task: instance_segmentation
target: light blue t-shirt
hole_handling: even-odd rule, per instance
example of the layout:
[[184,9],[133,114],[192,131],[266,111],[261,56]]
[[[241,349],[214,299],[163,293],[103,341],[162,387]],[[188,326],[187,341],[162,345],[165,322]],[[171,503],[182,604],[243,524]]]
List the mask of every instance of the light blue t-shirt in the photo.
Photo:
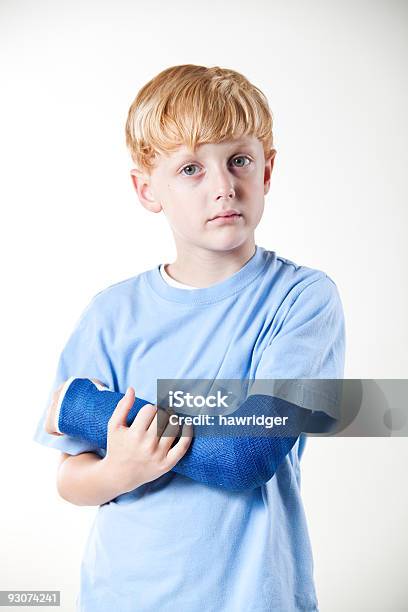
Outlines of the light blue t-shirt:
[[[47,434],[42,427],[53,391],[70,376],[98,378],[112,390],[123,392],[132,385],[137,396],[156,404],[156,379],[193,378],[204,379],[343,378],[345,335],[342,306],[335,283],[322,271],[300,266],[257,245],[254,256],[235,274],[209,287],[187,290],[169,285],[160,274],[159,266],[106,288],[95,295],[79,319],[62,352],[50,394],[34,437],[37,442],[70,454],[93,451],[104,457],[105,451],[66,435],[59,437]],[[318,609],[313,577],[313,559],[301,497],[299,461],[304,442],[303,435],[284,459],[273,478],[263,486],[246,492],[232,492],[204,485],[171,471],[159,478],[98,507],[83,555],[77,609],[84,612],[157,612],[272,612],[312,611]]]

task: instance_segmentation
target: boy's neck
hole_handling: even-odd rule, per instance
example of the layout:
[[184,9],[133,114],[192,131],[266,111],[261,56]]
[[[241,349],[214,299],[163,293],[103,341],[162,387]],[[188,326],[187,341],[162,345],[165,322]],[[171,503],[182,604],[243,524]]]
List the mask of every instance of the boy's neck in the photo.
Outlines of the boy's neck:
[[166,269],[167,274],[176,281],[199,288],[205,288],[220,282],[230,277],[238,271],[252,258],[255,253],[256,248],[254,239],[245,243],[236,249],[229,251],[212,251],[198,247],[194,245],[184,245],[176,244],[177,250],[177,257],[174,263],[167,264]]

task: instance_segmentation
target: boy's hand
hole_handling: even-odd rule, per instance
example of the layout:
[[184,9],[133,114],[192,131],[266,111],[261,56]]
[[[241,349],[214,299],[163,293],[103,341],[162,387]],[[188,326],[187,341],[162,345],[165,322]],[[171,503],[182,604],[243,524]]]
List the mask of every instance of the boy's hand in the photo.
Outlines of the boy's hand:
[[[49,406],[46,417],[45,422],[44,428],[47,433],[58,436],[65,435],[56,431],[56,411],[61,391],[66,381],[65,381],[54,391],[52,400]],[[97,379],[90,378],[92,381],[105,386],[102,382]]]
[[179,433],[180,427],[169,423],[165,417],[163,424],[160,418],[161,431],[167,435],[159,437],[157,427],[157,411],[161,411],[164,417],[169,414],[155,405],[147,404],[142,407],[129,427],[126,423],[127,416],[135,401],[135,390],[129,386],[125,395],[118,403],[108,422],[107,453],[102,460],[105,464],[108,472],[113,481],[120,483],[120,487],[123,492],[128,492],[147,482],[154,480],[170,470],[184,455],[191,444],[193,428],[183,425],[180,439],[172,448],[172,445]]

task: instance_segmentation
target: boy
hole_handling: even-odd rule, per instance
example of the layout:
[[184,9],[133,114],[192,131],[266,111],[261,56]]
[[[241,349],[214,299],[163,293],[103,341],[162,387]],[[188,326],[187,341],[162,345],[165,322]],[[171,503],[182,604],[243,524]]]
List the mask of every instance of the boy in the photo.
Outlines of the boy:
[[[344,363],[344,322],[340,298],[334,282],[321,271],[298,265],[255,244],[254,231],[261,219],[276,152],[272,147],[272,118],[265,96],[239,72],[184,64],[164,70],[142,88],[130,108],[126,126],[127,143],[136,167],[130,174],[140,202],[149,212],[163,212],[171,227],[177,251],[176,262],[151,269],[98,292],[87,307],[62,352],[51,394],[34,439],[63,452],[57,487],[63,498],[79,505],[100,505],[83,555],[78,611],[102,612],[116,608],[121,612],[184,611],[228,612],[317,610],[311,550],[301,498],[299,461],[303,447],[299,438],[268,483],[255,489],[233,492],[205,485],[169,470],[187,452],[191,440],[186,432],[175,445],[154,436],[155,408],[147,404],[128,429],[123,424],[136,395],[154,402],[157,379],[205,379],[342,378]],[[80,439],[56,433],[52,423],[64,384],[71,377],[89,377],[113,391],[128,392],[116,408],[109,425],[107,451]]]

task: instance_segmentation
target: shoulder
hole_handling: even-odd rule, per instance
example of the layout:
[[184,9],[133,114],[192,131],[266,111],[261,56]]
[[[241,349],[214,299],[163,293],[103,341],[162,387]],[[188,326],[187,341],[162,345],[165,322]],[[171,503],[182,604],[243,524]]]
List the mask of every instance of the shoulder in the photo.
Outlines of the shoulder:
[[300,295],[318,294],[322,297],[332,295],[338,295],[338,289],[336,284],[332,277],[324,271],[320,269],[302,265],[292,260],[282,256],[272,251],[268,251],[269,261],[265,274],[267,275],[271,290],[281,294],[285,302],[289,305],[294,303]]
[[146,277],[149,270],[111,284],[106,287],[101,289],[95,294],[90,299],[85,310],[85,314],[97,320],[99,318],[104,321],[113,316],[116,320],[124,313],[131,313],[136,302],[140,302],[143,298],[147,287]]
[[335,330],[339,330],[339,335],[344,335],[344,316],[343,307],[338,288],[333,278],[321,269],[300,265],[288,259],[276,256],[276,272],[277,282],[281,284],[281,301],[276,316],[274,334],[285,328],[287,330],[298,329],[305,338],[309,334],[324,339],[324,332],[334,334]]
[[145,281],[147,274],[151,272],[151,270],[147,270],[139,273],[138,274],[116,282],[102,289],[95,294],[93,299],[101,300],[106,299],[106,300],[128,295],[133,293],[135,287],[140,287]]

